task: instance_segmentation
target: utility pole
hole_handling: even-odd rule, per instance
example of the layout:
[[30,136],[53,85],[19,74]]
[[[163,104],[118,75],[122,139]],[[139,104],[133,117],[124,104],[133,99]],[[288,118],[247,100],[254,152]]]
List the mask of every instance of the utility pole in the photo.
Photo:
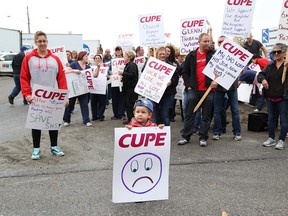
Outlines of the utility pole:
[[27,7],[27,19],[28,23],[27,21],[28,27],[28,32],[30,35],[30,23],[29,12],[28,5]]

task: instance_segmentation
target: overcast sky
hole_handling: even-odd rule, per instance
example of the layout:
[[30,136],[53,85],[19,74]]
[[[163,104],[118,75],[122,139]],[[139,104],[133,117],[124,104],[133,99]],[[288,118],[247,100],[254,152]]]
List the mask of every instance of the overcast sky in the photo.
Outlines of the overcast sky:
[[[140,1],[134,0],[114,0],[106,1],[94,0],[78,1],[70,0],[48,1],[26,0],[10,0],[1,5],[0,23],[0,27],[16,29],[21,30],[26,33],[28,32],[27,15],[26,7],[29,6],[30,28],[32,33],[38,30],[42,30],[48,33],[66,33],[71,32],[75,34],[82,34],[84,40],[94,40],[99,39],[104,49],[107,48],[114,48],[118,34],[134,33],[134,46],[138,45],[139,39],[138,15],[143,15],[153,13],[163,13],[164,29],[165,33],[171,33],[171,37],[170,42],[179,47],[179,31],[180,20],[185,18],[202,17],[206,17],[212,26],[213,30],[214,39],[220,36],[224,10],[226,0],[178,0],[174,1],[160,0],[144,0]],[[255,38],[261,41],[261,30],[265,28],[277,27],[279,22],[282,0],[257,0],[254,13],[252,27],[252,32]]]

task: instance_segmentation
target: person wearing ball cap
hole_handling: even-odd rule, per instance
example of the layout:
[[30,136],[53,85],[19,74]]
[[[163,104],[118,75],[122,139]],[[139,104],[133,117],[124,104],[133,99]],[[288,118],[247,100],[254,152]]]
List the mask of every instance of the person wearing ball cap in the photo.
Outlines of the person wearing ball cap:
[[[151,122],[150,118],[151,119],[153,115],[153,105],[151,101],[145,98],[141,98],[137,100],[134,105],[134,116],[126,127],[126,128],[131,129],[134,127],[150,127],[157,126],[157,124],[152,122]],[[159,128],[163,128],[164,126],[164,124],[159,124],[158,126]]]

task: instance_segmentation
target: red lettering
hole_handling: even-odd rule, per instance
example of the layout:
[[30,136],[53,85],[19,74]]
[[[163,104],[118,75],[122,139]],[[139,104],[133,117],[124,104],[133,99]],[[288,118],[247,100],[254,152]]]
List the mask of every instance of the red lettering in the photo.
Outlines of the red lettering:
[[64,52],[64,51],[63,47],[58,48],[50,49],[52,53],[63,52]]
[[191,20],[189,21],[185,21],[182,23],[182,27],[185,28],[189,28],[197,26],[203,26],[204,20]]
[[87,81],[88,85],[89,90],[90,89],[94,89],[93,86],[92,77],[90,71],[85,71]]
[[165,140],[166,133],[158,133],[157,136],[155,146],[164,146],[165,144],[164,140]]
[[159,146],[164,146],[165,144],[164,140],[165,142],[166,133],[149,133],[145,134],[126,134],[121,137],[120,138],[118,143],[120,148],[127,148],[130,146],[134,148],[142,147],[146,147],[150,145]]
[[171,73],[172,69],[167,67],[164,65],[158,63],[154,61],[151,61],[149,64],[150,67],[155,69],[156,70],[160,71],[160,72],[164,71],[165,74],[169,75]]
[[131,136],[131,134],[127,134],[123,135],[121,138],[120,136],[119,142],[119,146],[123,148],[128,148],[129,146],[129,141],[127,145],[126,143],[125,145],[124,140],[125,139]]
[[245,61],[245,59],[249,56],[246,54],[241,50],[240,50],[236,47],[230,43],[229,44],[228,42],[224,44],[223,47],[226,50],[235,56],[240,56],[239,59],[243,61]]
[[286,0],[284,3],[284,7],[287,8],[288,8],[288,0]]
[[38,97],[42,97],[46,99],[53,99],[64,100],[65,97],[67,93],[51,92],[46,91],[46,90],[41,89],[37,89],[35,92],[35,96]]
[[244,5],[248,6],[252,6],[253,0],[228,0],[227,3],[229,5],[240,5],[240,6]]
[[134,62],[136,64],[140,63],[144,63],[144,58],[138,58],[140,59],[135,59]]
[[100,68],[100,73],[103,74],[105,74],[106,70],[107,69],[103,68],[101,70]]
[[153,16],[143,17],[140,18],[140,22],[142,23],[151,22],[157,21],[157,22],[161,21],[161,15],[155,16],[154,14]]

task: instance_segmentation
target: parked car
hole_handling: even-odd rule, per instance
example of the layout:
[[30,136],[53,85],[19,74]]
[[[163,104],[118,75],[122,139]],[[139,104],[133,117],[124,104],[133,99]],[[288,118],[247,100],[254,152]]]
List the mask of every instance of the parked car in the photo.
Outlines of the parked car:
[[17,56],[17,53],[16,53],[0,53],[0,75],[9,75],[13,76],[12,61],[16,54]]

